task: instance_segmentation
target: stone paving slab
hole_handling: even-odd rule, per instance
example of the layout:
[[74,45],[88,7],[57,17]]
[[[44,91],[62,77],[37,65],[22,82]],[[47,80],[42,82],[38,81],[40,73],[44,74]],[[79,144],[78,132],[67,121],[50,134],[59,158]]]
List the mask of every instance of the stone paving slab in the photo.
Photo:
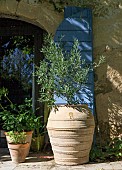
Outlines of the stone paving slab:
[[122,170],[122,164],[121,162],[121,167],[117,165],[118,163],[117,164],[115,163],[116,164],[115,168],[109,164],[103,165],[104,164],[99,164],[99,166],[96,166],[96,164],[89,165],[89,163],[87,166],[83,165],[75,166],[59,166],[52,164],[53,165],[48,165],[48,163],[45,163],[45,165],[40,162],[39,164],[34,163],[36,164],[31,163],[33,164],[28,164],[22,165],[24,164],[13,165],[10,161],[8,164],[4,163],[3,165],[2,163],[2,167],[0,164],[0,170],[37,170],[41,169],[44,170]]
[[14,164],[10,161],[6,161],[0,162],[0,170],[41,170],[39,169],[44,170],[122,170],[122,161],[106,163],[93,164],[89,164],[74,166],[64,166],[56,165],[54,161],[54,160],[47,161],[43,162],[39,161],[41,162],[36,161],[38,162],[33,161],[35,162],[29,162],[27,159],[25,163],[15,164]]
[[26,159],[25,163],[16,164],[12,163],[9,153],[10,152],[3,153],[5,152],[0,152],[0,170],[122,170],[122,161],[113,162],[101,163],[90,164],[90,163],[82,165],[74,166],[62,166],[55,164],[55,163],[51,156],[44,156],[40,154],[30,154]]

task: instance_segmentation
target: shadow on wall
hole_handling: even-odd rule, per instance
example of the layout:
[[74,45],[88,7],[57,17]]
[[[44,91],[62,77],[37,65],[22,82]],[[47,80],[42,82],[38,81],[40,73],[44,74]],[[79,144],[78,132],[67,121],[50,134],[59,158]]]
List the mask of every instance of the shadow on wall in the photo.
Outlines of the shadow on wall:
[[107,62],[103,65],[105,66],[100,67],[98,71],[97,72],[98,77],[99,75],[99,80],[95,81],[97,82],[95,83],[98,89],[96,91],[97,95],[96,93],[97,119],[96,128],[98,135],[98,142],[102,145],[104,145],[110,142],[110,139],[112,139],[116,137],[122,137],[122,69],[121,65],[122,61],[121,59],[122,57],[122,53],[120,49],[120,47],[116,48],[114,48],[109,51],[104,51],[103,53],[106,57]]
[[112,64],[113,66],[108,65],[107,73],[107,77],[110,82],[111,82],[113,89],[115,93],[115,96],[113,95],[108,98],[109,99],[108,108],[109,121],[110,127],[110,134],[112,138],[117,136],[122,136],[122,74],[121,76],[122,71],[121,64],[121,60],[119,65],[118,63],[116,68],[116,63]]
[[96,70],[96,77],[95,88],[96,108],[97,115],[96,120],[96,128],[98,140],[97,141],[103,145],[103,146],[109,142],[110,142],[110,139],[122,135],[122,33],[121,14],[122,16],[121,7],[121,2],[119,1],[114,2],[110,0],[111,5],[108,5],[108,9],[110,13],[108,13],[102,17],[94,17],[93,19],[94,47],[94,57],[96,61],[97,57],[98,56],[102,55],[106,56],[106,63],[104,64]]
[[122,107],[117,104],[113,103],[114,102],[109,101],[109,105],[108,112],[109,117],[110,131],[110,136],[111,138],[119,136],[119,137],[122,136]]

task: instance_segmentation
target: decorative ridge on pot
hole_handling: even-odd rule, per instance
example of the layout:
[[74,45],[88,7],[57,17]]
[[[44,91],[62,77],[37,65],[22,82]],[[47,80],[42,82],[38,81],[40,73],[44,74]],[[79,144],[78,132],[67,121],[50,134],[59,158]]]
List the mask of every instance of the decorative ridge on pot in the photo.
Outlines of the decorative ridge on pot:
[[[65,105],[58,106],[58,109],[52,108],[51,112],[50,112],[51,114],[49,118],[48,119],[50,120],[55,118],[55,120],[64,120],[64,117],[66,121],[70,120],[68,121],[77,120],[83,120],[87,118],[88,116],[90,119],[91,115],[91,112],[87,105],[82,105],[78,104],[80,105],[73,105],[69,106]],[[62,109],[64,110],[65,114],[66,115],[62,115]],[[56,114],[57,112],[58,110],[58,114]],[[81,116],[82,113],[82,118]],[[85,110],[85,114],[84,112]]]

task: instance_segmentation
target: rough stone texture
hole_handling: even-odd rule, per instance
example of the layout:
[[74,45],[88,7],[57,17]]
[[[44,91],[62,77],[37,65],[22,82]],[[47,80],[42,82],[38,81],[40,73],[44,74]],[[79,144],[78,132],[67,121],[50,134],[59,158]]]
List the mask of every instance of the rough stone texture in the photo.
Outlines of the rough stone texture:
[[15,0],[9,1],[11,0],[1,0],[0,3],[0,17],[6,17],[15,19],[20,20],[26,21],[33,24],[38,26],[50,33],[54,33],[60,22],[62,21],[63,17],[63,13],[61,13],[55,12],[55,11],[52,4],[50,4],[45,1],[43,3],[39,2],[37,2],[33,0],[33,2],[32,4],[32,0],[30,1],[24,0],[20,0],[22,1],[18,2]]
[[[93,0],[93,33],[94,37],[93,41],[94,51],[94,57],[96,61],[100,55],[104,55],[106,58],[106,62],[99,68],[95,72],[95,85],[96,101],[97,123],[98,121],[97,127],[99,135],[98,139],[101,139],[101,143],[104,144],[109,141],[109,138],[112,137],[117,136],[122,134],[122,1],[120,0],[115,1],[111,0],[101,0],[99,1]],[[48,0],[43,1],[42,3],[37,0],[21,0],[19,3],[15,0],[0,0],[0,17],[4,17],[13,18],[19,20],[23,20],[36,25],[42,28],[50,33],[54,33],[60,23],[63,19],[63,12],[59,13],[54,10],[54,6],[46,1]],[[91,0],[87,0],[86,3],[91,5]]]
[[94,43],[94,55],[96,59],[99,55],[103,55],[106,57],[106,61],[101,67],[96,70],[96,80],[95,84],[96,90],[96,107],[98,123],[99,138],[101,139],[101,143],[104,144],[108,141],[110,136],[111,137],[120,136],[122,133],[122,7],[120,3],[118,10],[110,15],[106,17],[94,17],[93,21],[94,21],[93,27]]
[[[100,94],[96,96],[96,103],[97,111],[98,115],[97,113],[98,125],[98,135],[99,133],[98,138],[99,138],[98,140],[101,145],[104,144],[105,144],[105,142],[108,142],[109,142],[110,136],[109,121],[109,119],[108,114],[106,114],[108,111],[107,112],[108,108],[108,95],[107,93],[105,94],[100,93]],[[104,139],[105,141],[104,143]],[[102,104],[99,104],[100,103]]]

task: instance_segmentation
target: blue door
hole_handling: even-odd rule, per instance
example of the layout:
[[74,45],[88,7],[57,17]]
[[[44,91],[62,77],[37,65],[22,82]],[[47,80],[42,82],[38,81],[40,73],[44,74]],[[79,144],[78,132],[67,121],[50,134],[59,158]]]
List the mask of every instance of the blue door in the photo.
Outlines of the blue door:
[[[93,59],[93,54],[92,56],[93,51],[92,42],[92,13],[91,9],[86,8],[74,7],[65,7],[64,18],[64,19],[60,25],[59,26],[55,34],[54,40],[57,42],[62,41],[63,45],[64,43],[65,50],[69,51],[71,48],[73,44],[74,38],[79,40],[80,46],[79,48],[81,52],[81,58],[86,60],[88,63],[92,63]],[[89,74],[88,80],[86,84],[86,85],[83,86],[79,94],[77,94],[77,97],[80,99],[81,103],[82,104],[87,103],[89,107],[91,110],[93,114],[94,112],[94,77],[93,72],[92,70]],[[66,102],[66,101],[62,99],[55,96],[56,102],[58,104],[65,104]],[[63,37],[62,39],[60,38]]]

